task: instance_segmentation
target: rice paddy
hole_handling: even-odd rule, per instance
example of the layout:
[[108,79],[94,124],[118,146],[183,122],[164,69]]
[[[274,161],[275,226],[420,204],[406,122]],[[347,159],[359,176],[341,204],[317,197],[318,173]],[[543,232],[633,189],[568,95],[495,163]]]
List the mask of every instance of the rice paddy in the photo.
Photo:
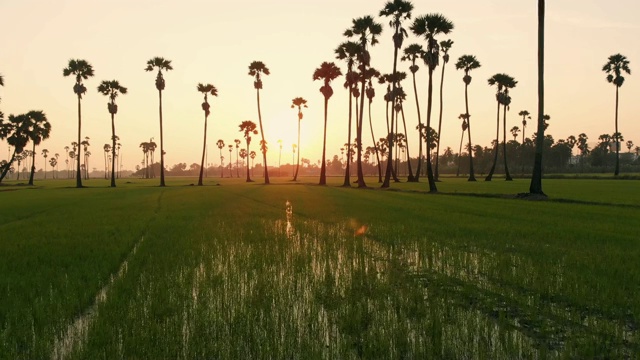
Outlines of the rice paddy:
[[544,187],[551,201],[522,201],[503,195],[526,191],[526,180],[469,183],[448,178],[438,185],[443,194],[427,195],[426,184],[396,184],[393,191],[348,189],[282,182],[269,186],[229,179],[209,179],[204,187],[189,186],[191,179],[173,180],[166,189],[138,178],[111,190],[98,179],[88,189],[72,189],[65,181],[51,181],[33,189],[12,185],[1,189],[0,201],[0,358],[108,359],[121,358],[311,359],[408,358],[637,358],[640,354],[640,184],[636,181],[588,180],[547,180]]

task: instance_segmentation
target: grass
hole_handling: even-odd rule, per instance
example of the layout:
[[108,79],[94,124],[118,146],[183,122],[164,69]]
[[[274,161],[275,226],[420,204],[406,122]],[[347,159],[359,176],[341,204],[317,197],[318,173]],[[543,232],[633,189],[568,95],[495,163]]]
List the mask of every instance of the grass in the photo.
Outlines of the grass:
[[[90,180],[88,189],[72,189],[72,180],[39,182],[36,188],[12,185],[0,189],[0,358],[47,358],[55,354],[55,345],[77,319],[88,318],[86,336],[68,346],[68,358],[487,358],[576,357],[634,358],[640,355],[640,240],[640,183],[635,181],[547,179],[543,185],[551,200],[543,202],[516,200],[503,195],[527,191],[528,180],[467,183],[464,179],[444,178],[438,185],[441,195],[427,195],[427,184],[392,184],[393,191],[344,189],[340,178],[331,178],[332,187],[319,187],[306,178],[299,185],[277,178],[273,187],[234,179],[207,179],[205,187],[189,186],[195,179],[171,179],[167,188],[158,188],[157,181],[135,179],[109,190],[107,180]],[[284,202],[293,204],[293,218],[287,219]],[[95,297],[107,286],[103,301]],[[366,179],[373,188],[377,179]],[[365,235],[355,234],[366,227]]]

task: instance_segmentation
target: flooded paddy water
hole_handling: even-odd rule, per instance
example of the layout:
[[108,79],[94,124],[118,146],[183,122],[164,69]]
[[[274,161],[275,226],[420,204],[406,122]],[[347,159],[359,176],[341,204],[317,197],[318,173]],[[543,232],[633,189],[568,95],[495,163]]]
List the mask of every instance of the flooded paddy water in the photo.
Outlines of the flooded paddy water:
[[293,205],[287,201],[277,219],[256,218],[239,221],[213,220],[184,240],[185,249],[173,254],[175,263],[163,267],[157,253],[150,253],[147,264],[117,291],[119,297],[112,306],[106,306],[89,328],[89,335],[69,358],[103,357],[116,358],[140,357],[203,358],[316,358],[320,359],[395,358],[540,358],[561,356],[580,357],[603,352],[622,359],[637,356],[640,342],[637,324],[616,314],[590,308],[561,295],[561,289],[580,285],[572,282],[574,274],[565,272],[566,263],[557,259],[543,267],[514,246],[512,250],[500,252],[463,243],[445,243],[422,236],[407,236],[400,225],[364,224],[352,219],[336,223],[296,216]]

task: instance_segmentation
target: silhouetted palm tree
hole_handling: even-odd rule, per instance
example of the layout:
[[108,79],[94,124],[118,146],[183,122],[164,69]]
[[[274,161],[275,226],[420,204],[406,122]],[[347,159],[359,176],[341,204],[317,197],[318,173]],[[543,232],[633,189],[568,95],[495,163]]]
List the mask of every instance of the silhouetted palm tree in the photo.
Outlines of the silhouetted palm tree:
[[121,86],[117,80],[112,80],[110,81],[103,81],[98,87],[98,91],[104,95],[109,97],[108,110],[111,116],[112,139],[111,152],[112,157],[111,158],[112,165],[111,176],[111,187],[116,187],[115,178],[116,143],[115,124],[115,115],[119,109],[115,101],[116,97],[120,94],[127,94],[127,87]]
[[[411,2],[404,0],[388,1],[380,12],[379,16],[391,17],[389,24],[393,31],[392,37],[394,45],[394,56],[392,74],[393,77],[397,72],[397,67],[398,53],[402,47],[405,38],[409,35],[402,25],[403,20],[407,20],[411,18],[412,14],[413,6]],[[387,166],[385,173],[385,177],[383,181],[382,188],[389,188],[393,169],[393,156],[388,156]],[[388,136],[387,137],[388,141],[389,155],[393,154],[393,142],[394,138],[393,133],[396,119],[394,111],[391,111],[391,119]],[[392,82],[389,102],[394,106],[397,93],[397,82]]]
[[242,142],[238,139],[234,139],[235,146],[236,150],[236,169],[237,177],[239,178],[239,165],[238,155],[239,147],[241,143]]
[[222,161],[223,163],[223,157],[221,151],[223,147],[224,149],[225,144],[223,140],[221,139],[219,139],[216,144],[219,149],[219,154],[221,162],[220,166],[221,172],[221,177],[225,177],[223,176],[224,172],[224,167]]
[[[607,74],[607,82],[614,84],[616,91],[615,114],[615,134],[619,133],[618,128],[618,115],[619,93],[619,89],[623,84],[625,80],[623,73],[631,74],[631,70],[629,66],[629,60],[624,55],[618,54],[609,56],[607,63],[603,66],[602,70]],[[617,138],[613,139],[616,143],[616,162],[614,174],[615,176],[619,175],[619,149],[621,140]]]
[[[55,174],[57,163],[57,158],[55,157],[51,157],[49,161],[50,164],[52,168],[52,178],[54,179],[56,178]],[[45,180],[46,178],[46,164],[45,166]]]
[[[378,43],[377,37],[382,33],[382,27],[379,23],[375,22],[374,18],[370,16],[366,16],[352,20],[352,27],[346,30],[344,34],[347,38],[357,37],[360,45],[360,56],[357,57],[359,71],[360,71],[359,79],[361,84],[360,94],[365,94],[366,81],[365,76],[368,67],[370,67],[370,54],[368,50],[368,45],[372,46]],[[356,145],[357,155],[356,159],[357,173],[357,178],[358,188],[366,187],[362,165],[362,129],[363,121],[364,101],[361,100],[356,128]]]
[[372,116],[371,111],[373,99],[375,96],[375,90],[373,86],[373,78],[380,78],[381,74],[374,68],[370,67],[365,74],[367,82],[367,87],[365,91],[366,96],[368,100],[368,113],[370,128],[372,139],[374,145],[372,154],[375,153],[377,165],[378,173],[378,182],[381,183],[383,182],[382,175],[382,165],[381,165],[375,138],[372,122]]
[[468,181],[477,181],[474,175],[473,160],[473,156],[471,136],[470,118],[468,96],[468,87],[473,79],[470,75],[470,71],[481,67],[481,65],[474,55],[463,55],[458,60],[456,64],[456,70],[464,70],[463,82],[465,83],[465,109],[466,111],[464,120],[466,120],[468,135],[469,165],[470,163],[469,176]]
[[47,164],[47,160],[49,150],[47,149],[43,149],[41,152],[44,159],[45,168],[44,171],[44,179],[46,179],[46,174],[47,170],[46,166]]
[[256,156],[257,155],[255,151],[251,151],[249,154],[250,159],[251,157],[251,161],[252,175],[255,168],[254,164],[254,160]]
[[[337,67],[335,63],[331,62],[324,62],[313,72],[313,80],[323,80],[323,86],[319,89],[324,98],[324,120],[323,141],[322,160],[319,185],[326,185],[326,138],[327,128],[328,106],[328,102],[333,94],[333,90],[331,86],[331,81],[342,75],[341,69]],[[282,148],[282,144],[280,144],[280,151]]]
[[[458,118],[463,120],[462,121],[462,132],[459,150],[458,157],[458,165],[456,175],[456,177],[458,177],[460,172],[460,167],[462,148],[464,138],[464,134],[465,132],[468,128],[468,121],[469,115],[465,113],[466,114],[460,114]],[[469,147],[467,147],[471,162],[471,156],[472,151]]]
[[103,152],[104,162],[104,179],[107,179],[108,173],[107,155],[111,150],[111,145],[109,144],[104,144],[103,146],[104,154]]
[[217,88],[211,84],[206,84],[199,83],[197,86],[197,90],[203,94],[204,98],[203,102],[201,105],[205,115],[204,129],[203,152],[202,150],[201,164],[200,168],[198,186],[203,186],[203,172],[205,165],[205,158],[207,143],[207,123],[208,117],[210,113],[210,105],[208,102],[208,95],[217,96],[218,92]]
[[232,175],[232,155],[233,145],[229,143],[228,148],[230,154],[229,157],[229,176],[231,179]]
[[446,65],[449,60],[449,56],[448,52],[453,44],[453,40],[446,40],[440,42],[440,50],[443,54],[443,62],[441,78],[440,89],[440,105],[439,112],[438,135],[438,143],[436,151],[436,161],[435,172],[434,176],[436,181],[440,180],[439,179],[439,152],[441,131],[442,127],[443,105],[443,95],[444,77]]
[[146,71],[153,71],[156,67],[158,71],[156,77],[155,84],[159,94],[159,110],[160,132],[160,150],[161,154],[160,169],[160,185],[161,187],[165,186],[164,171],[164,159],[163,136],[163,127],[162,104],[162,92],[165,88],[165,82],[162,71],[174,70],[171,64],[171,60],[167,60],[161,57],[154,57],[147,62]]
[[[63,69],[63,76],[75,75],[75,84],[73,88],[74,92],[77,96],[78,102],[78,134],[77,139],[79,144],[81,141],[81,103],[82,95],[86,93],[86,88],[83,84],[82,80],[86,80],[90,77],[94,76],[94,71],[92,66],[86,60],[76,59],[69,60],[67,68]],[[81,188],[82,184],[80,166],[80,158],[78,155],[77,160],[77,164],[76,187]]]
[[[431,128],[431,114],[433,91],[433,72],[439,63],[439,45],[435,37],[440,34],[449,34],[454,28],[454,24],[441,14],[429,14],[416,18],[411,27],[414,34],[418,36],[424,36],[427,43],[427,48],[424,57],[425,62],[428,67],[428,91],[427,114],[427,128]],[[427,158],[427,173],[429,184],[430,192],[437,192],[437,190],[430,157],[430,149],[428,146],[427,151],[429,155]],[[427,146],[433,142],[430,140],[431,132],[427,131],[426,137]]]
[[145,168],[144,177],[148,179],[149,177],[150,179],[149,164],[149,143],[147,142],[143,142],[138,146],[142,149],[143,153],[143,161]]
[[[416,78],[416,73],[419,69],[419,67],[416,63],[417,59],[423,58],[425,52],[421,45],[417,44],[412,44],[404,49],[404,56],[400,59],[403,61],[411,61],[411,65],[409,68],[412,74],[414,94],[416,104],[418,120],[418,129],[421,125],[421,115],[418,96]],[[416,173],[413,180],[418,183],[421,172],[421,168],[423,155],[422,141],[419,141],[419,145],[418,164],[417,168]]]
[[[348,103],[349,108],[348,117],[348,140],[349,148],[351,143],[352,113],[352,102],[354,87],[357,89],[358,74],[353,71],[353,67],[355,63],[356,57],[361,56],[361,46],[357,43],[350,40],[339,45],[335,50],[336,58],[340,60],[345,60],[347,64],[347,71],[345,77],[344,87],[348,89],[349,102]],[[348,153],[348,158],[346,163],[345,176],[343,186],[350,186],[350,154]]]
[[[253,121],[246,120],[241,123],[239,127],[240,127],[240,131],[244,133],[244,137],[246,141],[247,146],[245,152],[245,156],[251,152],[249,152],[251,140],[252,139],[251,134],[257,135],[259,133],[256,129],[256,125]],[[252,182],[249,172],[249,163],[247,160],[247,175],[246,182]],[[241,153],[242,156],[242,150]]]
[[[297,97],[292,100],[291,108],[296,108],[297,106],[298,112],[298,139],[297,144],[299,150],[300,148],[300,124],[303,117],[302,108],[303,107],[307,108],[307,100],[301,97]],[[300,151],[298,151],[298,156],[296,165],[296,169],[293,181],[297,181],[299,171],[299,167]]]
[[33,145],[33,147],[31,151],[32,163],[29,181],[28,185],[33,185],[35,170],[35,158],[36,152],[35,148],[44,140],[49,138],[51,130],[51,125],[43,111],[30,111],[26,114],[30,122],[28,135]]
[[507,109],[511,101],[511,97],[509,95],[509,89],[515,87],[517,83],[514,78],[506,74],[498,73],[488,79],[488,84],[491,86],[497,85],[496,99],[497,103],[497,125],[494,155],[494,161],[489,173],[485,179],[485,181],[491,181],[495,170],[498,155],[499,139],[500,117],[500,105],[504,106],[503,115],[504,120],[503,139],[503,149],[506,180],[511,182],[512,178],[510,176],[507,165],[506,156],[506,115]]
[[[262,120],[261,116],[260,99],[260,91],[263,87],[262,80],[262,74],[266,75],[270,75],[270,71],[263,62],[259,61],[253,61],[249,67],[249,75],[255,78],[254,84],[254,88],[256,89],[257,96],[258,116],[259,120],[260,132],[262,138],[261,143],[261,148],[266,150],[266,143]],[[263,151],[264,171],[265,185],[270,183],[269,179],[266,152],[267,151]]]
[[542,159],[544,144],[544,122],[543,118],[544,110],[544,54],[545,12],[545,0],[538,0],[538,119],[537,130],[539,135],[536,139],[536,146],[533,171],[529,192],[532,194],[544,195],[542,187]]

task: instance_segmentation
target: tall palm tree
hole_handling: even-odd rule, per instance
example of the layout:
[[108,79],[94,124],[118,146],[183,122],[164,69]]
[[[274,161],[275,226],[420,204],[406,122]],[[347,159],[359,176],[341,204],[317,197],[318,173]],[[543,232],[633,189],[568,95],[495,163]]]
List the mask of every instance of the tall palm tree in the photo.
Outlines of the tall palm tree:
[[157,148],[157,144],[152,140],[155,138],[150,138],[150,140],[148,143],[148,154],[150,158],[150,161],[151,165],[147,164],[147,169],[149,172],[149,178],[155,178],[155,162],[154,155]]
[[239,165],[238,155],[239,149],[241,142],[239,139],[234,139],[235,146],[236,150],[236,172],[238,179],[239,177],[239,168],[238,163]]
[[229,176],[231,179],[232,175],[232,155],[233,145],[229,143],[228,148],[230,154],[229,157]]
[[[49,161],[50,164],[52,168],[52,178],[54,179],[56,178],[55,174],[57,165],[57,161],[58,161],[56,157],[51,157]],[[45,171],[45,179],[46,177],[46,170]],[[46,165],[45,164],[45,169],[46,169]]]
[[[412,32],[417,36],[423,36],[427,42],[427,48],[423,59],[428,67],[428,90],[427,113],[427,129],[431,128],[431,115],[433,92],[433,72],[439,64],[439,45],[435,37],[440,34],[448,34],[452,31],[454,27],[453,23],[441,14],[430,14],[416,18],[411,27]],[[435,193],[437,189],[433,172],[430,156],[427,156],[427,173],[429,184],[430,192]],[[430,138],[431,132],[427,130],[426,137],[426,141],[429,146],[432,142]],[[426,148],[429,155],[431,152],[429,147]]]
[[[418,97],[416,78],[416,73],[419,69],[419,67],[416,63],[417,60],[423,58],[425,52],[422,46],[418,44],[411,44],[404,49],[404,54],[401,60],[404,61],[411,61],[411,64],[409,68],[412,74],[413,86],[414,92],[414,96],[416,104],[418,121],[418,128],[420,128],[422,124],[421,119],[421,115]],[[419,145],[418,164],[416,172],[413,181],[418,182],[421,172],[421,167],[423,155],[422,141],[418,141]]]
[[[413,5],[410,1],[402,0],[393,0],[387,2],[382,10],[380,11],[379,16],[390,17],[389,25],[393,30],[392,38],[394,43],[393,64],[392,76],[396,74],[397,70],[398,53],[402,47],[405,38],[409,35],[401,22],[410,19],[412,15]],[[392,156],[388,156],[387,166],[385,173],[385,177],[383,181],[382,188],[389,188],[393,169],[393,161]],[[388,146],[390,155],[393,153],[393,143],[394,139],[393,132],[394,126],[396,121],[394,111],[391,111],[391,118],[388,136]],[[397,84],[394,81],[391,85],[390,99],[388,99],[392,106],[395,104]]]
[[[603,66],[602,70],[607,74],[607,82],[614,84],[616,90],[615,113],[615,133],[618,134],[618,116],[619,94],[619,89],[623,84],[625,80],[623,73],[631,74],[631,70],[629,66],[629,60],[624,55],[618,54],[609,56],[607,63]],[[621,140],[617,138],[613,139],[616,143],[616,162],[614,176],[619,175],[619,149]]]
[[85,140],[84,140],[79,144],[83,146],[84,172],[84,176],[88,181],[88,158],[91,154],[87,155],[89,151],[88,149],[90,145],[88,136],[85,136]]
[[[465,113],[466,114],[460,114],[458,118],[463,120],[462,121],[462,132],[459,150],[458,155],[458,165],[456,175],[456,177],[458,177],[460,172],[460,167],[462,148],[464,137],[465,132],[468,128],[468,123],[469,115]],[[471,161],[471,156],[472,151],[468,146],[470,159]]]
[[449,56],[448,52],[453,44],[453,40],[445,40],[440,42],[440,50],[442,53],[443,62],[442,69],[440,88],[440,105],[439,112],[438,135],[438,142],[436,152],[436,159],[435,172],[434,176],[436,181],[439,181],[439,152],[441,132],[442,125],[443,107],[443,95],[444,77],[446,65],[449,60]]
[[162,103],[162,92],[165,88],[165,82],[162,71],[174,70],[171,64],[171,60],[167,60],[161,57],[155,57],[147,61],[146,71],[153,71],[157,68],[158,71],[156,77],[155,83],[159,96],[159,111],[160,133],[160,153],[161,157],[160,166],[160,186],[165,187],[164,170],[164,159],[163,136],[163,126]]
[[[307,108],[307,100],[301,97],[297,97],[292,100],[291,108],[296,108],[297,106],[298,112],[298,139],[297,144],[299,150],[300,148],[300,124],[303,117],[302,108],[303,107]],[[296,169],[293,181],[297,181],[299,171],[299,167],[300,151],[298,151],[298,156],[296,165]]]
[[257,98],[258,116],[260,128],[260,133],[262,138],[261,143],[261,148],[264,149],[263,154],[264,168],[264,172],[265,184],[270,184],[269,178],[267,162],[266,151],[266,143],[262,120],[261,114],[260,101],[260,91],[263,87],[262,79],[262,75],[270,75],[270,71],[263,62],[259,61],[253,61],[249,66],[249,75],[255,78],[254,84],[254,88],[256,89]]
[[104,95],[109,97],[108,110],[111,116],[112,144],[110,148],[111,152],[111,187],[116,187],[115,178],[116,143],[115,122],[115,114],[117,114],[118,108],[115,100],[119,94],[127,94],[127,88],[119,84],[118,80],[112,80],[110,81],[104,81],[97,87],[98,91]]
[[[322,159],[319,185],[326,185],[326,138],[327,130],[328,104],[329,100],[333,94],[333,90],[331,86],[331,82],[343,74],[340,69],[334,62],[324,62],[313,72],[313,80],[323,80],[323,86],[319,89],[324,98],[324,119],[323,142]],[[282,149],[282,145],[280,143],[280,149]]]
[[46,179],[46,175],[47,167],[46,169],[47,162],[46,158],[47,159],[49,151],[48,149],[43,149],[41,152],[42,155],[44,159],[45,168],[44,171],[44,179]]
[[104,160],[104,179],[107,179],[108,173],[107,155],[111,150],[111,145],[109,144],[104,144],[103,148],[104,152],[103,154]]
[[[256,125],[253,121],[246,120],[241,123],[239,127],[240,127],[240,132],[244,132],[244,137],[246,141],[246,148],[245,152],[245,156],[250,153],[249,148],[250,150],[250,144],[252,139],[251,134],[256,135],[259,133],[256,129]],[[247,173],[246,182],[253,182],[250,177],[249,168],[249,163],[247,160]],[[242,156],[242,151],[241,154]]]
[[[353,19],[351,28],[347,29],[344,34],[348,38],[354,37],[358,38],[358,42],[360,46],[360,56],[357,57],[359,72],[359,80],[361,84],[360,94],[365,94],[366,82],[365,75],[368,67],[370,67],[370,54],[368,50],[368,46],[372,46],[378,43],[378,37],[382,32],[382,27],[379,23],[375,22],[374,18],[370,16],[366,16],[357,19]],[[364,101],[361,100],[356,128],[356,144],[357,156],[356,160],[357,172],[357,182],[359,188],[366,187],[362,165],[362,132],[364,105]],[[402,1],[396,0],[397,3]]]
[[143,142],[138,146],[142,149],[143,153],[143,164],[145,167],[144,178],[150,178],[149,167],[149,143],[147,142]]
[[371,154],[375,153],[377,165],[378,173],[378,182],[381,183],[383,182],[382,175],[382,167],[380,162],[379,153],[376,143],[375,138],[372,121],[372,113],[371,111],[373,99],[375,96],[375,89],[373,86],[373,78],[381,78],[381,73],[374,68],[370,67],[365,74],[367,82],[367,87],[365,93],[368,100],[368,113],[370,128],[372,139],[374,146],[372,147],[373,151]]
[[29,130],[28,135],[33,145],[31,152],[32,163],[29,181],[28,185],[33,185],[34,183],[36,146],[41,144],[40,143],[44,140],[49,138],[51,130],[51,125],[43,111],[30,111],[26,114],[29,120]]
[[522,122],[522,139],[521,156],[522,168],[522,172],[524,175],[525,167],[524,155],[525,149],[525,136],[527,123],[527,119],[531,119],[530,113],[526,110],[521,110],[518,115],[523,117]]
[[[349,109],[348,114],[348,132],[347,130],[348,139],[347,143],[351,145],[352,114],[352,102],[354,90],[357,89],[357,83],[358,77],[357,73],[353,71],[353,66],[355,65],[356,57],[361,56],[361,46],[357,43],[352,41],[348,41],[340,44],[334,51],[338,60],[345,60],[347,64],[347,71],[345,77],[344,87],[348,89],[349,100],[348,105]],[[345,176],[343,186],[350,186],[350,154],[346,153],[348,158],[346,163]]]
[[537,128],[539,136],[536,139],[536,146],[533,171],[529,191],[531,194],[544,195],[542,187],[542,159],[544,144],[544,122],[543,118],[544,110],[544,56],[545,0],[538,0],[538,121]]
[[257,155],[255,151],[251,151],[249,154],[250,159],[251,157],[251,161],[252,175],[255,168],[254,164],[254,160],[256,156]]
[[[70,59],[67,67],[63,69],[63,76],[68,76],[72,75],[75,76],[75,84],[73,88],[74,93],[77,95],[78,105],[78,134],[77,139],[79,144],[81,141],[81,103],[82,95],[86,93],[86,88],[83,84],[83,80],[86,80],[90,77],[94,76],[94,71],[92,65],[85,60],[77,59]],[[76,188],[82,188],[82,183],[80,167],[80,158],[78,155],[77,161]]]
[[497,87],[496,99],[497,103],[497,126],[494,153],[494,161],[489,173],[485,179],[485,181],[491,181],[497,164],[499,141],[500,117],[500,105],[504,106],[504,141],[503,146],[505,162],[505,168],[506,180],[512,180],[508,171],[506,160],[506,112],[511,100],[509,93],[509,89],[515,87],[517,83],[514,78],[506,74],[498,73],[488,79],[488,85]]
[[219,149],[219,154],[221,162],[220,166],[221,172],[221,177],[224,177],[224,174],[223,157],[221,152],[225,145],[224,141],[221,139],[219,139],[216,144]]
[[206,84],[199,83],[197,86],[197,91],[202,93],[204,97],[203,103],[201,105],[205,115],[204,129],[203,152],[202,150],[201,164],[200,168],[198,186],[203,186],[203,172],[205,165],[205,158],[207,143],[207,123],[208,117],[210,113],[210,105],[208,102],[208,95],[210,94],[217,97],[218,95],[218,90],[214,85],[210,84]]
[[458,60],[456,64],[456,69],[465,71],[464,72],[463,82],[465,83],[465,107],[466,111],[464,119],[466,120],[468,135],[469,163],[470,165],[468,181],[477,181],[474,175],[473,160],[473,156],[471,136],[470,118],[468,96],[468,87],[473,79],[470,75],[470,71],[481,67],[480,63],[474,55],[462,55]]

